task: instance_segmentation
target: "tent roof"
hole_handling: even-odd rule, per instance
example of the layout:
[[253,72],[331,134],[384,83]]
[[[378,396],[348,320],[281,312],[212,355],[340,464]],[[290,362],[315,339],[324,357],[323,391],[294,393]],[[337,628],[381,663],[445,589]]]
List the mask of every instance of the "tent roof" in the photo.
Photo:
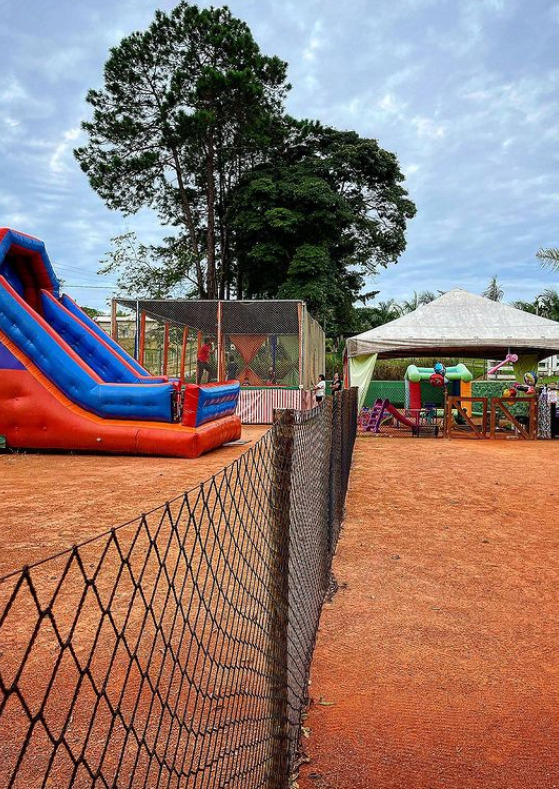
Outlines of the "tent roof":
[[498,358],[509,350],[520,354],[537,353],[540,359],[559,352],[559,323],[514,308],[459,289],[454,289],[428,304],[391,322],[348,339],[346,345],[347,352],[350,357],[378,353],[380,357],[387,358],[440,355],[447,356],[466,356],[472,358]]

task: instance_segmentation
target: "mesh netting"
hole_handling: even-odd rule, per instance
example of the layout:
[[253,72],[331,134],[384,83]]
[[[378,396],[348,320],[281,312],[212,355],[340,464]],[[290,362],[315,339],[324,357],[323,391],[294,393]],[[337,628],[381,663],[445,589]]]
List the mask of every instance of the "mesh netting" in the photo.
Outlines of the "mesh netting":
[[308,413],[283,411],[271,429],[254,447],[206,483],[142,517],[61,554],[2,578],[0,591],[0,787],[144,787],[286,787],[297,751],[300,719],[306,699],[309,667],[332,555],[340,527],[356,428],[356,391],[345,392]]
[[[238,379],[242,384],[254,386],[272,385],[310,388],[324,371],[324,332],[308,313],[304,304],[296,301],[250,301],[134,300],[118,300],[119,305],[147,315],[143,360],[145,366],[153,374],[164,373],[165,341],[164,323],[169,325],[169,340],[167,350],[167,375],[180,376],[184,326],[189,328],[186,351],[185,380],[194,381],[196,377],[197,335],[213,338],[214,350],[211,361],[213,380],[221,373],[223,378]],[[119,341],[131,355],[141,342],[135,336],[135,320],[131,318],[132,333],[119,326]],[[224,342],[217,343],[219,332]],[[223,358],[217,358],[218,347]]]
[[227,335],[225,339],[226,343],[227,377],[239,379],[242,384],[254,386],[269,385],[299,386],[299,339],[297,335]]

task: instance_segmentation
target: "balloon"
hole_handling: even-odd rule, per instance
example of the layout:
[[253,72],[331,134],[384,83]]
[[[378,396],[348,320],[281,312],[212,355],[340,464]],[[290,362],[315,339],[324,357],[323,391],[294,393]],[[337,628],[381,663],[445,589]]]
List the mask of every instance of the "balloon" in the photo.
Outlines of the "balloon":
[[430,376],[429,380],[430,384],[435,387],[443,387],[444,385],[444,378],[442,374],[438,373],[434,373]]
[[536,372],[530,371],[531,372],[526,372],[524,375],[524,383],[528,385],[529,386],[535,386],[537,382],[538,378]]
[[446,372],[446,367],[440,362],[436,362],[433,368],[435,373],[440,375],[444,377],[444,376]]

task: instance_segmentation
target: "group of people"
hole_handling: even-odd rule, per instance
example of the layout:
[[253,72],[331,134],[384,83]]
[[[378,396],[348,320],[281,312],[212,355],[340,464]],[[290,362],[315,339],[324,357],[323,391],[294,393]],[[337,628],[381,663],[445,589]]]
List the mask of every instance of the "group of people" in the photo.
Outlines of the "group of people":
[[[198,352],[197,359],[197,383],[204,383],[204,373],[208,373],[206,383],[212,382],[212,369],[210,361],[214,349],[211,339],[206,337]],[[321,404],[326,394],[326,380],[324,374],[320,374],[318,382],[313,388],[315,395],[316,402]],[[236,378],[238,373],[237,366],[234,357],[228,357],[227,372],[227,378],[231,380]],[[338,372],[335,371],[331,387],[332,394],[343,389],[343,382]],[[273,386],[277,384],[277,378],[275,369],[270,367],[268,373],[268,379],[265,384]],[[249,385],[249,381],[245,380],[243,385]]]
[[[326,384],[325,375],[321,374],[320,373],[318,383],[312,388],[315,393],[315,398],[317,403],[321,403],[325,397],[326,391]],[[331,386],[331,390],[333,394],[336,392],[341,391],[343,387],[343,382],[337,370],[334,374],[333,380]]]

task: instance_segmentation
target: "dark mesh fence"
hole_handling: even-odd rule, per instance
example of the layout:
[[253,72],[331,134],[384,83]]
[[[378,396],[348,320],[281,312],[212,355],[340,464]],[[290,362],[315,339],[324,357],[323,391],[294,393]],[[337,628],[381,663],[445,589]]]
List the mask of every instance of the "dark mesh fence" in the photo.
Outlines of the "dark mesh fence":
[[341,522],[356,427],[356,394],[353,389],[307,413],[282,411],[269,432],[251,449],[206,483],[142,517],[61,554],[0,580],[0,787],[118,787],[135,788],[206,787],[286,787],[297,752],[301,715],[306,701],[309,668],[333,551]]

